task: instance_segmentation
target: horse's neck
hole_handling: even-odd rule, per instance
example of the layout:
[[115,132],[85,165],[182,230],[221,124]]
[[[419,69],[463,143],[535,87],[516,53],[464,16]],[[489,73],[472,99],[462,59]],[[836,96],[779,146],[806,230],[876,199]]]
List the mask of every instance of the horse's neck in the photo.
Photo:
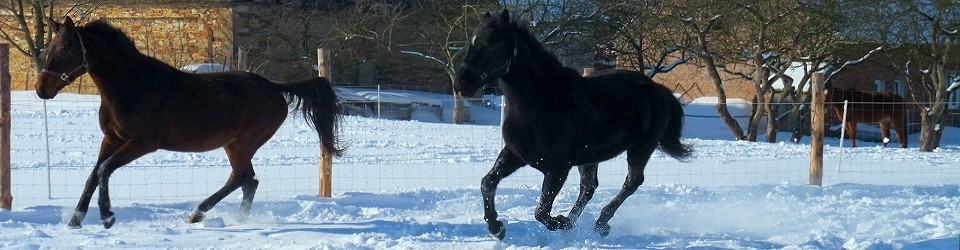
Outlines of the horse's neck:
[[113,57],[109,55],[98,55],[97,58],[110,58],[108,59],[90,63],[89,73],[95,84],[100,94],[105,101],[121,101],[125,98],[137,98],[140,92],[151,88],[144,88],[144,85],[154,84],[161,79],[156,79],[155,75],[165,75],[161,72],[168,70],[162,67],[158,67],[153,63],[145,60],[152,59],[141,54]]
[[575,76],[564,74],[563,69],[550,69],[548,72],[538,68],[537,62],[529,61],[525,62],[521,61],[505,76],[501,85],[508,102],[507,105],[518,111],[540,112],[543,110],[554,110],[570,104],[573,98],[576,94]]

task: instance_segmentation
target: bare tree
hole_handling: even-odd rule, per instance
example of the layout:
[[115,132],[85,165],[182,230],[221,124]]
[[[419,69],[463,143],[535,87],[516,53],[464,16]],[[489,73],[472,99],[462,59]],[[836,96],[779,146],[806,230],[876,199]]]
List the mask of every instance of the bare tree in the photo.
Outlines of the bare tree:
[[[902,70],[909,75],[919,76],[921,88],[913,88],[910,93],[925,92],[926,100],[920,100],[918,95],[912,95],[912,99],[916,101],[921,111],[920,150],[929,152],[939,147],[943,132],[942,128],[946,123],[946,113],[949,96],[948,88],[951,84],[953,76],[948,76],[948,65],[960,65],[958,58],[950,56],[959,52],[960,40],[960,2],[949,0],[905,0],[900,3],[909,11],[903,22],[905,29],[898,30],[898,35],[902,43],[909,44],[908,49],[913,51],[914,59],[910,64],[902,65]],[[908,77],[909,82],[914,78]],[[914,83],[907,85],[913,87]]]
[[[416,26],[416,30],[421,40],[408,42],[398,46],[399,52],[403,54],[430,61],[442,66],[452,85],[455,81],[462,58],[469,43],[469,39],[480,21],[481,14],[492,6],[482,4],[483,1],[467,0],[460,4],[452,4],[444,2],[439,2],[418,6],[419,17]],[[454,104],[452,122],[456,124],[461,124],[468,120],[468,114],[463,98],[453,90]]]
[[618,67],[645,72],[647,76],[654,78],[657,74],[669,72],[679,65],[686,63],[695,58],[695,56],[674,45],[683,39],[676,34],[684,34],[682,26],[678,26],[670,20],[664,2],[654,1],[613,1],[613,3],[603,4],[607,1],[600,1],[604,15],[596,22],[606,25],[608,34],[600,39],[605,53],[617,59]]
[[733,18],[734,9],[724,1],[716,0],[697,1],[691,0],[687,1],[678,1],[669,6],[670,10],[666,12],[672,22],[679,26],[684,27],[684,39],[678,42],[676,46],[696,56],[698,60],[707,72],[715,87],[718,101],[716,107],[718,114],[723,122],[727,125],[731,132],[738,141],[744,139],[744,131],[738,122],[732,117],[727,106],[727,99],[720,72],[721,62],[717,62],[721,57],[714,51],[722,50],[724,46],[718,42],[730,38],[731,31],[729,24]]
[[[417,59],[417,62],[441,68],[451,87],[454,80],[470,37],[480,22],[481,13],[495,7],[497,2],[486,0],[465,0],[457,2],[437,1],[381,1],[359,2],[333,20],[335,26],[323,41],[328,44],[341,47],[343,51],[360,60],[386,58],[396,55]],[[454,99],[453,123],[464,123],[467,119],[467,112],[463,98],[453,92]]]
[[60,20],[64,15],[76,12],[80,15],[76,18],[82,20],[86,18],[86,14],[99,6],[99,1],[91,0],[85,1],[81,0],[75,1],[35,0],[3,0],[4,4],[0,4],[0,12],[5,12],[13,19],[12,26],[6,22],[0,22],[0,39],[9,44],[17,51],[29,57],[38,73],[43,64],[42,52],[47,46],[56,30],[52,30],[50,20]]
[[564,66],[574,68],[593,66],[597,60],[596,55],[602,49],[600,45],[609,41],[610,35],[608,25],[605,21],[606,16],[602,7],[592,0],[502,0],[504,6],[513,10],[516,17],[523,22],[528,22],[531,33],[550,51],[555,54]]
[[[758,128],[763,115],[767,116],[768,128],[766,142],[775,142],[779,122],[778,107],[771,104],[770,99],[774,98],[773,83],[781,79],[793,60],[787,53],[792,47],[788,39],[784,39],[791,29],[798,28],[788,21],[796,17],[798,10],[796,5],[788,1],[729,0],[729,4],[735,7],[737,15],[741,17],[738,22],[729,23],[740,35],[741,39],[733,40],[736,45],[732,47],[731,59],[745,62],[746,68],[742,70],[723,67],[729,73],[750,80],[753,84],[755,96],[753,101],[754,107],[748,122],[747,132],[744,139],[750,141],[756,141],[759,133]],[[735,63],[730,66],[740,65]]]

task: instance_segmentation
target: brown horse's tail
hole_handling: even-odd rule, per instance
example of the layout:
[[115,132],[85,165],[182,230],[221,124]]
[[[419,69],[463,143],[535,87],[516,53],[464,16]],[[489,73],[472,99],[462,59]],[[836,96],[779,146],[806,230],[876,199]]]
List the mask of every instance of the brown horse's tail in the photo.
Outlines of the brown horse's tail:
[[339,124],[342,117],[341,108],[339,105],[339,99],[331,84],[326,78],[319,77],[308,80],[297,82],[284,83],[278,84],[281,90],[287,94],[287,100],[301,111],[302,115],[317,132],[319,134],[322,150],[326,155],[338,156],[342,155],[343,149],[338,147],[340,143],[337,133]]

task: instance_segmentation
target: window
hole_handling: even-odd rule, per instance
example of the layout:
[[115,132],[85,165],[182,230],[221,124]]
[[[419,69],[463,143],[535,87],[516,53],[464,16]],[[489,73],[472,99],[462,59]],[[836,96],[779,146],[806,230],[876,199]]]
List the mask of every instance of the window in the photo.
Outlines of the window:
[[893,90],[894,94],[899,95],[897,96],[905,97],[905,84],[903,84],[900,80],[896,80],[894,83]]
[[875,80],[876,90],[876,92],[885,92],[886,90],[886,84],[884,80]]

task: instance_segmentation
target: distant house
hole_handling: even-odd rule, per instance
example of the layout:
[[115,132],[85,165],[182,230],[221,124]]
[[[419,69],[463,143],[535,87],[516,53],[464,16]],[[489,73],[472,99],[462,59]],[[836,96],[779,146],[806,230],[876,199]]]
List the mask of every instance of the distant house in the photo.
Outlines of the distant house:
[[[903,66],[910,60],[904,49],[895,49],[876,54],[861,63],[847,67],[831,78],[830,84],[835,87],[850,88],[864,91],[881,92],[891,92],[903,97],[909,102],[913,102],[915,97],[920,103],[928,100],[928,93],[920,83],[921,79],[915,77],[910,79],[899,69],[893,65]],[[716,96],[717,92],[711,78],[707,74],[706,70],[700,67],[695,60],[678,66],[670,72],[657,74],[654,80],[671,88],[676,92],[682,94],[690,100],[705,96]],[[723,88],[727,98],[734,99],[754,100],[756,92],[752,82],[721,71],[721,77],[723,81]],[[960,124],[960,91],[954,91],[949,98],[948,109],[949,120],[955,121],[954,124]],[[843,56],[852,59],[861,57],[874,47],[861,46],[844,49],[849,54]],[[947,63],[948,74],[956,77],[960,76],[960,56],[953,56],[954,60]],[[919,123],[919,118],[917,106],[911,105],[908,122],[913,123]],[[787,72],[795,80],[799,80],[802,75],[802,70],[798,68]],[[774,95],[782,89],[783,83],[774,83]],[[837,121],[828,115],[828,123]],[[781,126],[781,129],[790,129],[790,126]],[[794,67],[800,67],[799,63],[795,63]],[[918,68],[912,68],[916,71],[923,70]],[[914,62],[913,67],[919,67]],[[953,52],[960,53],[959,49]],[[808,88],[801,91],[810,91]],[[732,66],[735,68],[743,66]]]

